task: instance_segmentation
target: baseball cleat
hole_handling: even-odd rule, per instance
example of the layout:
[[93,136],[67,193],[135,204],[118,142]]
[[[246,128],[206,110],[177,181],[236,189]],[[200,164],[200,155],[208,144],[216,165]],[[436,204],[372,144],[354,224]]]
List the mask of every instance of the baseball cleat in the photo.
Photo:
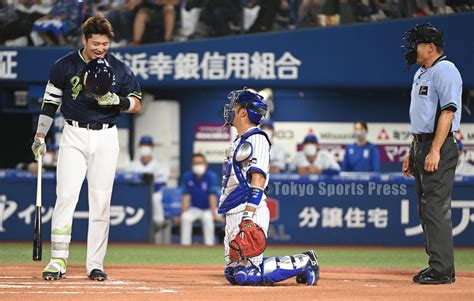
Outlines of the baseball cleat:
[[102,281],[107,280],[107,274],[101,270],[99,269],[94,269],[90,272],[89,277],[90,279],[96,281]]
[[48,264],[43,271],[42,275],[43,279],[48,280],[58,280],[64,278],[65,278],[66,270],[66,264],[63,258],[52,258]]
[[302,273],[300,275],[296,276],[296,282],[300,284],[315,285],[316,285],[319,279],[320,271],[320,269],[317,258],[318,258],[317,255],[314,250],[310,250],[306,252],[303,252],[303,254],[308,256],[309,259],[306,267]]
[[451,276],[447,276],[430,267],[420,274],[418,277],[417,281],[414,280],[415,283],[424,284],[450,284],[455,282],[455,276],[453,273]]

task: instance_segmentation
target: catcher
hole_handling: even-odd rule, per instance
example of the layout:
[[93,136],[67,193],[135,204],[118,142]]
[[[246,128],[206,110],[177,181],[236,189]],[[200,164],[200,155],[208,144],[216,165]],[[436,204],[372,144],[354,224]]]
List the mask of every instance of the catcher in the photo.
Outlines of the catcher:
[[226,222],[224,243],[225,247],[226,263],[224,274],[225,278],[232,284],[245,285],[270,285],[296,276],[297,283],[316,284],[319,278],[319,267],[316,254],[313,250],[292,256],[271,257],[263,258],[263,252],[266,246],[266,235],[269,224],[269,211],[265,201],[266,197],[264,191],[269,181],[270,141],[266,133],[257,127],[267,112],[267,106],[262,96],[252,90],[245,88],[241,90],[232,91],[229,96],[230,103],[225,105],[224,110],[225,126],[234,126],[238,132],[238,136],[227,150],[223,168],[223,188],[218,210],[219,214],[225,214]]

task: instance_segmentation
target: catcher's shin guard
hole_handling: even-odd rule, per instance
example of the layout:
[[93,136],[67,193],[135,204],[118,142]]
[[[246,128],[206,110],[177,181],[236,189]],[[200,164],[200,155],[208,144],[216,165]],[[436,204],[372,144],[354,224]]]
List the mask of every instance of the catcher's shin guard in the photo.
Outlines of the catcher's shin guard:
[[291,256],[272,257],[266,258],[263,264],[263,284],[271,284],[285,280],[295,276],[298,277],[297,282],[303,281],[302,283],[306,282],[307,285],[315,285],[319,277],[319,266],[317,262],[317,257],[313,250],[304,253]]
[[262,284],[262,275],[260,270],[258,266],[253,265],[248,267],[242,266],[236,266],[234,269],[234,273],[235,281],[240,285],[258,285]]
[[224,276],[227,281],[232,285],[236,285],[238,284],[235,278],[234,273],[234,267],[228,266],[227,266],[224,271]]
[[296,277],[296,282],[301,284],[305,283],[308,285],[316,285],[319,278],[320,269],[317,258],[318,258],[316,253],[312,250],[307,251],[302,254],[309,256],[308,257],[309,259],[306,267],[302,273]]

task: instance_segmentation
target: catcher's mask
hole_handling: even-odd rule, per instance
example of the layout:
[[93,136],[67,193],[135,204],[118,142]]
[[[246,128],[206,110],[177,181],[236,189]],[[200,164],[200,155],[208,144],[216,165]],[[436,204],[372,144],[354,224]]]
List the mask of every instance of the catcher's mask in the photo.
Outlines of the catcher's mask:
[[433,43],[437,47],[444,48],[444,44],[443,33],[434,27],[429,23],[417,25],[413,28],[409,30],[402,36],[402,40],[403,40],[409,43],[409,45],[402,45],[401,48],[403,54],[407,65],[405,70],[409,70],[410,66],[416,63],[417,59],[417,45],[421,43]]
[[267,105],[264,100],[263,96],[251,90],[246,87],[242,90],[236,90],[231,92],[228,96],[230,103],[224,106],[224,119],[225,123],[224,126],[231,126],[235,116],[233,108],[235,104],[239,104],[246,109],[248,113],[249,119],[253,124],[258,125],[267,112]]
[[113,82],[113,72],[109,64],[105,59],[101,58],[97,58],[92,60],[87,63],[84,69],[83,74],[83,81],[84,92],[90,95],[96,96],[100,96],[104,95],[109,92],[112,86]]

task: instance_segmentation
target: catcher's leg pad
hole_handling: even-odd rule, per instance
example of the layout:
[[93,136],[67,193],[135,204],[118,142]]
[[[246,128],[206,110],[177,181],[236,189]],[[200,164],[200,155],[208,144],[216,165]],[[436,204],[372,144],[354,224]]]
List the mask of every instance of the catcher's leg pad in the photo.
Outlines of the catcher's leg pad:
[[227,281],[232,285],[236,285],[238,284],[235,278],[234,273],[234,267],[228,266],[227,266],[224,271],[224,276]]
[[307,285],[315,285],[319,278],[319,265],[313,261],[308,254],[299,254],[291,256],[283,256],[266,258],[263,263],[263,276],[262,283],[267,284],[272,284],[297,276],[304,275]]
[[253,265],[248,267],[242,266],[236,266],[234,269],[234,274],[237,284],[242,285],[258,285],[262,284],[262,275],[260,270],[258,266]]

